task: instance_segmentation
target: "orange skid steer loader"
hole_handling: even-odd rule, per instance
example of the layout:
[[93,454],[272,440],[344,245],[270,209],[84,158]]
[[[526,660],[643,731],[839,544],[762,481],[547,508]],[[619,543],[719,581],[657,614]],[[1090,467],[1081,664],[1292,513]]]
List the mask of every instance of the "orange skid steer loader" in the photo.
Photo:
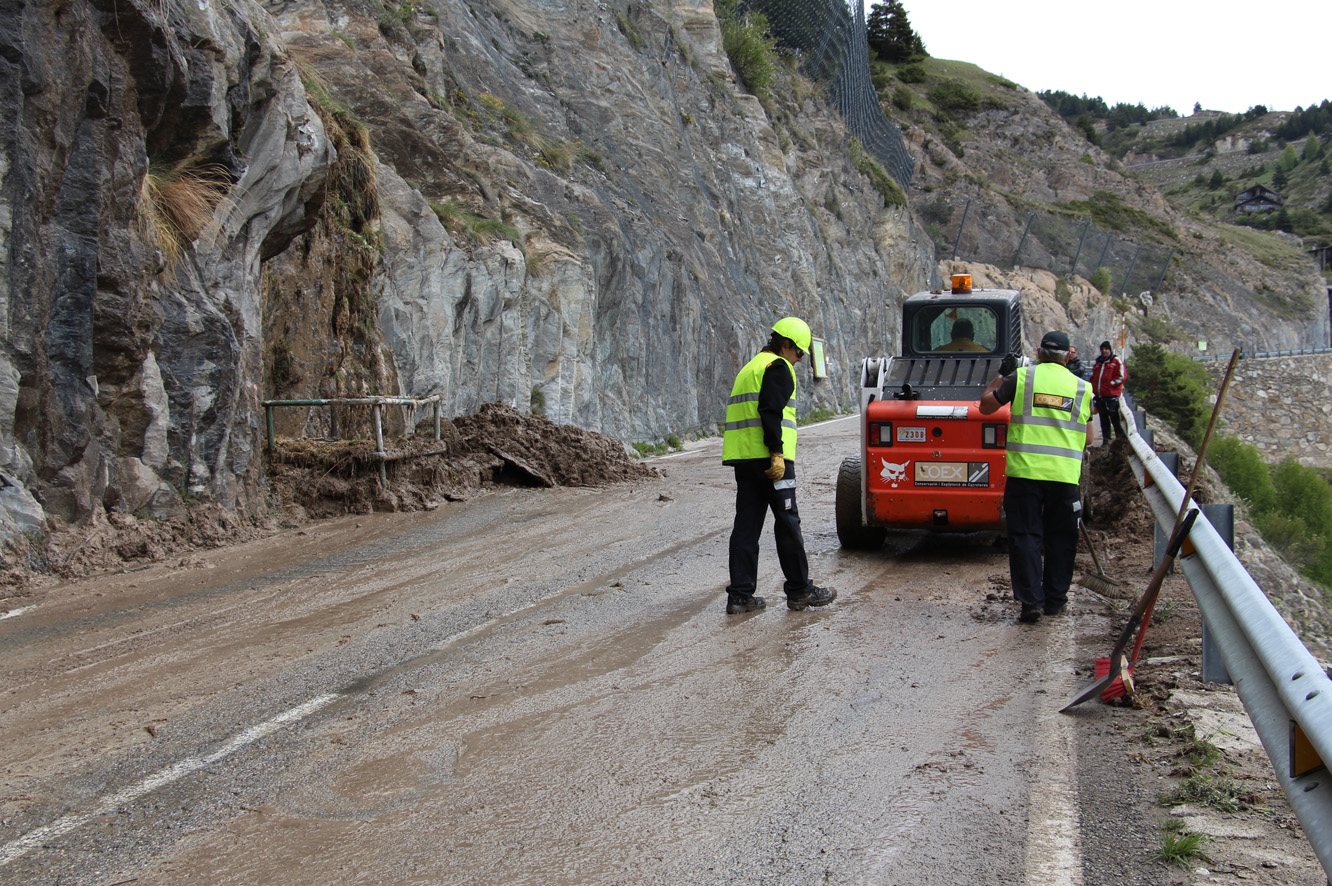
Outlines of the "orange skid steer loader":
[[865,359],[861,368],[861,452],[841,462],[836,491],[836,527],[842,547],[871,550],[882,545],[888,529],[964,532],[1004,529],[1003,499],[1009,406],[983,417],[977,405],[988,381],[1023,364],[1020,294],[1012,290],[971,290],[969,275],[955,275],[951,291],[924,292],[911,296],[904,304],[900,356]]

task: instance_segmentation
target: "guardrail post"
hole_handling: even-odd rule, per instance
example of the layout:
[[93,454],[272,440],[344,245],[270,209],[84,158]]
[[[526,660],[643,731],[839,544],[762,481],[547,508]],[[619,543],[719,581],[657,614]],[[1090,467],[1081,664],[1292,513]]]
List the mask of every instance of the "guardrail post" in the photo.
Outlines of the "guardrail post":
[[267,437],[267,450],[271,453],[274,447],[275,442],[274,421],[274,407],[271,405],[265,405],[265,413]]
[[[1159,522],[1155,524],[1154,537],[1153,569],[1159,565],[1164,557],[1169,540],[1167,531]],[[1157,454],[1164,466],[1178,479],[1179,473],[1179,452],[1162,452]]]
[[441,405],[441,401],[437,396],[433,403],[434,408],[433,412],[434,424],[434,439],[438,442],[441,438],[441,420],[442,416]]
[[[1202,679],[1207,682],[1222,683],[1228,684],[1233,682],[1215,641],[1204,617],[1202,621]],[[1230,504],[1202,504],[1202,516],[1207,519],[1222,540],[1230,550],[1234,551],[1234,506]]]

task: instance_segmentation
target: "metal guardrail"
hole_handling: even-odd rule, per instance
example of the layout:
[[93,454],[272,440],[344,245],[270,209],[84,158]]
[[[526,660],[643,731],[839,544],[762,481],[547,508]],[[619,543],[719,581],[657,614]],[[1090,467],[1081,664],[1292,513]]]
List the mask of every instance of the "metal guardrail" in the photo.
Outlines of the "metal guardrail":
[[[1208,521],[1198,520],[1187,539],[1191,546],[1177,561],[1190,586],[1208,628],[1275,771],[1275,775],[1322,866],[1332,879],[1332,774],[1323,761],[1332,761],[1332,681]],[[1138,431],[1131,411],[1124,412],[1133,453],[1130,463],[1159,524],[1169,531],[1179,512],[1186,489]],[[1320,759],[1308,759],[1310,746]]]
[[[1285,350],[1269,351],[1241,352],[1242,359],[1257,359],[1281,357],[1332,354],[1332,347],[1321,347],[1317,348],[1305,348]],[[1223,354],[1195,355],[1193,359],[1199,361],[1230,359],[1231,353]]]

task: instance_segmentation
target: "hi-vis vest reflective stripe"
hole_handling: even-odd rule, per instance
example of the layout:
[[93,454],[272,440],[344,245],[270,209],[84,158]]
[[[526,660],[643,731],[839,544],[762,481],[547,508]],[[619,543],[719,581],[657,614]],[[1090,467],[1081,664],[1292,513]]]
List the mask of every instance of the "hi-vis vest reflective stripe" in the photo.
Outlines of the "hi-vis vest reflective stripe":
[[[772,352],[762,351],[740,370],[736,378],[727,407],[723,441],[723,462],[745,459],[767,459],[771,455],[764,441],[762,424],[759,416],[758,401],[764,373],[772,361],[781,360],[790,368],[794,385],[796,379],[794,366]],[[783,410],[782,423],[783,456],[789,460],[795,460],[797,431],[794,386],[792,396]]]
[[1019,370],[1008,432],[1006,475],[1013,477],[1064,482],[1078,484],[1086,441],[1085,434],[1091,406],[1088,384],[1057,363],[1044,363]]

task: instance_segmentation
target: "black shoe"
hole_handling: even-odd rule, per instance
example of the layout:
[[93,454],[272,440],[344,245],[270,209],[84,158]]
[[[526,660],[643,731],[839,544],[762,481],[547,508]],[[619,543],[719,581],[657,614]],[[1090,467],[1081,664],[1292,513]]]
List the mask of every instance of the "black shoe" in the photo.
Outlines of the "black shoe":
[[739,594],[729,593],[726,610],[727,614],[739,614],[766,609],[766,599],[749,594]]
[[789,610],[802,611],[811,607],[820,607],[828,605],[836,598],[837,593],[834,589],[811,586],[806,592],[797,596],[788,597],[787,603]]
[[1061,603],[1056,605],[1046,605],[1043,610],[1043,614],[1046,616],[1058,616],[1063,614],[1066,610],[1067,603]]
[[1033,624],[1039,622],[1042,615],[1041,610],[1035,607],[1030,607],[1023,604],[1019,617],[1019,621],[1026,624]]

